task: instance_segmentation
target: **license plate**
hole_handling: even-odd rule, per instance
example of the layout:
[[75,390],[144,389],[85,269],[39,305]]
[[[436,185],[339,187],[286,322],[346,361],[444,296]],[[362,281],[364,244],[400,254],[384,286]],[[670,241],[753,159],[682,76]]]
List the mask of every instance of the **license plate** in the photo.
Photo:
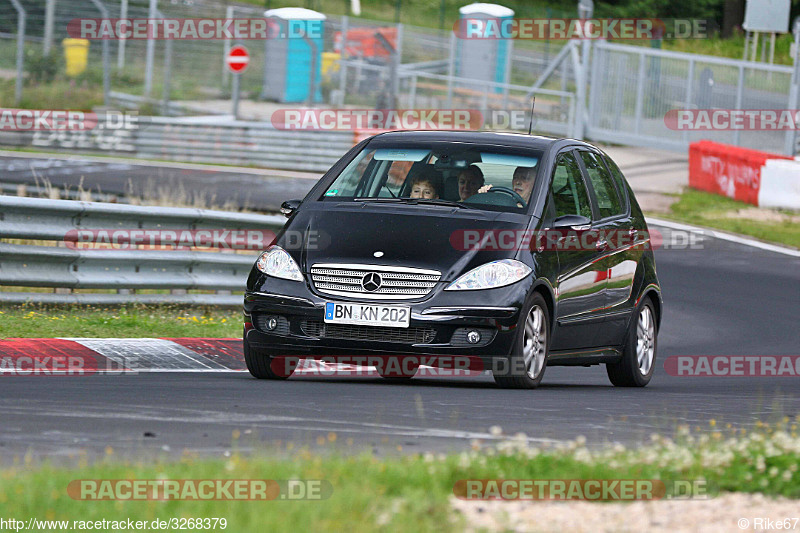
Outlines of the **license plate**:
[[404,306],[390,306],[370,304],[326,302],[324,323],[331,323],[378,326],[405,328],[409,327],[410,321],[410,307]]

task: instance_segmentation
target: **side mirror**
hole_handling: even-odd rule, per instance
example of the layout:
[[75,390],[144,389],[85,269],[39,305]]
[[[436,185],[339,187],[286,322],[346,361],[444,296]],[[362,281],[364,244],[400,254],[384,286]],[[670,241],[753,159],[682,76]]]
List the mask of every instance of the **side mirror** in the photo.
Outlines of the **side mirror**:
[[296,199],[286,201],[281,204],[280,211],[286,218],[290,218],[294,214],[301,204],[303,200]]
[[579,215],[563,215],[558,217],[554,220],[553,227],[555,229],[587,229],[591,227],[591,221],[589,218]]

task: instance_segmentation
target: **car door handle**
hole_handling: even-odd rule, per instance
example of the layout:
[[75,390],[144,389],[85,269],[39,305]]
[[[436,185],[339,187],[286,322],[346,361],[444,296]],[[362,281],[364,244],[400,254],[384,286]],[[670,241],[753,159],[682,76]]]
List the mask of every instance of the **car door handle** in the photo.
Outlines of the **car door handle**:
[[596,244],[596,250],[599,251],[605,251],[609,249],[609,245],[607,240],[598,240]]

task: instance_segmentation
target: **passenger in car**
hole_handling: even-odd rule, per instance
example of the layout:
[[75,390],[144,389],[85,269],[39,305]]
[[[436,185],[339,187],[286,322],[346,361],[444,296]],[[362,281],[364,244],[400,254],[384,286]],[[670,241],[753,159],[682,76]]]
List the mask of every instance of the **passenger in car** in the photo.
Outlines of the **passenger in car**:
[[459,200],[463,201],[477,193],[479,189],[483,186],[485,181],[483,173],[479,167],[473,164],[468,167],[459,173],[458,178],[458,188]]
[[436,199],[440,198],[442,187],[442,179],[440,173],[427,166],[421,168],[419,172],[411,178],[409,190],[411,198],[425,199]]
[[441,197],[442,189],[442,176],[439,172],[429,165],[425,165],[418,170],[410,179],[408,190],[411,198],[425,198],[430,200],[434,200]]

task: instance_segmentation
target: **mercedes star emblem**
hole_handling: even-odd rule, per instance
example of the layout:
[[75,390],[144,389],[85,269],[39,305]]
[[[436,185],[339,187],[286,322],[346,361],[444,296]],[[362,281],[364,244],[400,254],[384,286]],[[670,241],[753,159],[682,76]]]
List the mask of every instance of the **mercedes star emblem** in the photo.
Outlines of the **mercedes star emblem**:
[[377,291],[381,286],[382,280],[379,274],[372,272],[365,275],[364,276],[361,281],[361,284],[365,291],[372,292]]

